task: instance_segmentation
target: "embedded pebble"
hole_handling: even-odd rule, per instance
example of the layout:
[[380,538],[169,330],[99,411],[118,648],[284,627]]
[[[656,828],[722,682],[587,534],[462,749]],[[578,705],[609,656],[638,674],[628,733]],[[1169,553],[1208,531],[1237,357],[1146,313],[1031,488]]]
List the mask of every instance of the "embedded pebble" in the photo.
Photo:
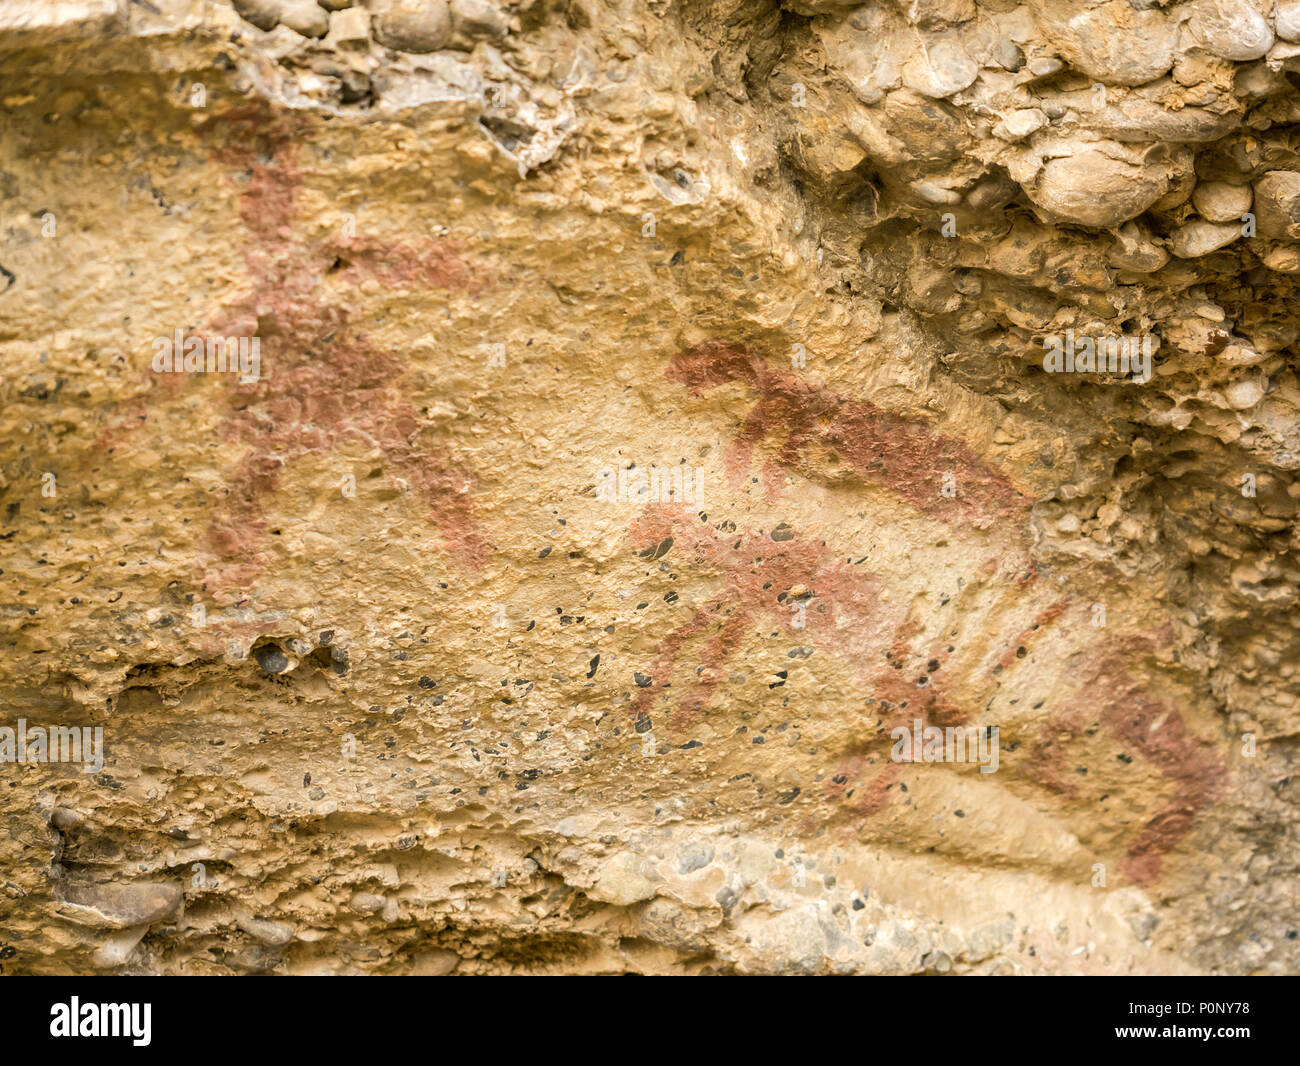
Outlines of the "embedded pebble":
[[1189,7],[1190,15],[1188,26],[1193,36],[1210,52],[1225,59],[1241,62],[1257,59],[1265,55],[1274,41],[1274,34],[1267,18],[1248,0],[1195,0]]
[[272,643],[255,648],[253,652],[254,657],[262,670],[269,674],[280,674],[289,668],[289,661],[280,648]]
[[907,87],[923,96],[940,99],[951,96],[969,87],[978,76],[979,67],[958,41],[944,38],[928,42],[926,48],[916,52],[904,67],[903,78]]
[[119,883],[104,882],[72,885],[67,888],[65,898],[70,903],[91,911],[110,927],[127,928],[150,925],[171,913],[182,900],[182,891],[179,884],[143,882]]
[[451,12],[445,0],[389,0],[385,7],[377,10],[373,24],[374,37],[380,44],[402,51],[417,53],[429,53],[445,48],[450,42],[452,33]]
[[1194,219],[1175,231],[1170,238],[1169,249],[1174,256],[1181,258],[1193,258],[1205,255],[1220,249],[1238,239],[1242,234],[1241,223],[1214,223],[1201,219]]
[[679,862],[679,873],[686,874],[696,871],[706,866],[713,860],[714,850],[712,846],[695,843],[684,843],[678,847],[677,854]]
[[262,919],[242,914],[236,917],[236,924],[239,929],[263,943],[273,946],[281,946],[293,940],[294,932],[292,926],[268,919]]
[[1249,211],[1252,203],[1253,195],[1249,185],[1234,185],[1223,182],[1212,181],[1199,183],[1192,194],[1192,203],[1206,221],[1218,223],[1235,222],[1240,223],[1242,215]]
[[260,29],[266,31],[271,31],[279,24],[283,8],[282,0],[232,0],[234,8],[243,19]]
[[1089,147],[1063,157],[1046,161],[1031,187],[1026,189],[1031,199],[1062,220],[1100,228],[1111,227],[1139,215],[1168,191],[1168,179],[1156,170],[1130,163]]
[[1264,395],[1264,388],[1258,381],[1250,379],[1232,383],[1225,391],[1225,398],[1229,406],[1235,410],[1246,410],[1257,405]]
[[1002,119],[993,129],[994,135],[1009,141],[1021,140],[1048,124],[1048,119],[1042,110],[1035,108],[1013,111]]
[[280,22],[302,36],[314,38],[324,37],[328,32],[331,16],[314,0],[281,0]]
[[1057,7],[1060,16],[1049,24],[1060,36],[1056,43],[1069,63],[1088,76],[1110,85],[1137,86],[1160,77],[1170,70],[1175,60],[1178,29],[1177,23],[1159,10],[1137,9],[1125,0],[1110,0],[1097,6],[1080,5],[1070,2]]
[[1295,0],[1277,0],[1275,12],[1275,31],[1278,37],[1289,42],[1300,42],[1300,3]]
[[456,31],[473,38],[502,38],[508,33],[508,23],[506,18],[497,7],[485,0],[451,0],[450,10],[453,24]]
[[1169,254],[1163,248],[1156,244],[1134,223],[1130,222],[1116,230],[1116,241],[1107,254],[1108,261],[1113,265],[1123,270],[1139,273],[1151,273],[1163,267],[1169,261]]
[[1270,171],[1261,177],[1254,185],[1254,204],[1258,233],[1265,237],[1294,240],[1300,238],[1300,172],[1288,171]]
[[348,49],[365,48],[370,42],[370,14],[364,7],[349,7],[335,12],[330,19],[329,32],[326,39],[327,44]]

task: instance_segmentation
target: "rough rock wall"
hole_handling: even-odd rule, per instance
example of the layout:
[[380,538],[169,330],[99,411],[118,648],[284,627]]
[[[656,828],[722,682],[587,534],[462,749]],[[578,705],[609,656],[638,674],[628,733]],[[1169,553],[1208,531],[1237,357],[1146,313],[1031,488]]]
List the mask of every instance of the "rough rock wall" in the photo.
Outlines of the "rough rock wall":
[[[1300,2],[652,0],[4,0],[0,5],[0,526],[0,761],[0,965],[9,973],[942,973],[1297,972],[1297,512],[1300,398],[1293,361],[1300,252]],[[996,770],[895,741],[917,722],[998,744]]]

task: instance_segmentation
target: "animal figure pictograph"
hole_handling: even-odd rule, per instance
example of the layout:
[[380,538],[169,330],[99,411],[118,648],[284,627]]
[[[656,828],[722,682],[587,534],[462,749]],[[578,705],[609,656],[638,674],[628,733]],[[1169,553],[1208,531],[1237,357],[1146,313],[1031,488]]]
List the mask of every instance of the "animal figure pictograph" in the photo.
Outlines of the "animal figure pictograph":
[[[959,532],[1007,521],[1010,553],[989,559],[977,579],[996,585],[1013,623],[995,658],[966,661],[942,640],[918,647],[922,627],[916,618],[883,602],[886,575],[865,570],[802,534],[780,542],[729,523],[704,524],[679,507],[649,506],[630,526],[631,541],[641,551],[672,538],[672,548],[722,577],[719,591],[658,643],[646,686],[634,698],[632,715],[649,714],[688,660],[687,649],[698,644],[699,675],[682,697],[671,700],[670,728],[683,729],[704,713],[750,630],[761,621],[779,618],[794,635],[787,593],[798,586],[811,609],[800,641],[821,645],[868,666],[863,677],[881,715],[873,736],[860,738],[837,763],[824,796],[865,822],[889,806],[906,765],[888,758],[894,726],[911,726],[916,718],[941,727],[973,724],[969,706],[983,707],[1012,686],[1015,666],[1033,644],[1049,635],[1080,647],[1089,663],[1064,707],[1054,712],[1026,748],[1024,776],[1058,805],[1080,796],[1063,771],[1073,746],[1098,728],[1154,769],[1172,791],[1157,813],[1131,837],[1122,870],[1135,883],[1148,886],[1159,881],[1164,858],[1186,835],[1200,813],[1223,794],[1227,762],[1211,745],[1191,734],[1178,710],[1137,680],[1130,667],[1157,648],[1158,634],[1122,643],[1076,621],[1087,605],[1047,591],[1031,561],[1025,521],[1031,502],[994,466],[959,441],[935,433],[925,423],[825,390],[769,363],[760,353],[730,341],[710,340],[677,353],[666,376],[695,394],[738,382],[752,392],[752,404],[727,452],[727,468],[734,485],[748,475],[758,444],[775,441],[775,454],[763,466],[769,498],[777,498],[786,473],[800,473],[809,447],[832,451],[867,483],[886,488],[907,505]],[[962,491],[954,498],[939,491],[943,471],[954,471]]]

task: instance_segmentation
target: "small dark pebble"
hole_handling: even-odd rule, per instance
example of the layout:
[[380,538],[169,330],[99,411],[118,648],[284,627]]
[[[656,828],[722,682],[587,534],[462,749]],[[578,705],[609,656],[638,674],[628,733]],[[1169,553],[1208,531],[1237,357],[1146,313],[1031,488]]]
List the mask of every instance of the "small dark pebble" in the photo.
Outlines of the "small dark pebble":
[[268,674],[274,675],[284,672],[289,666],[288,660],[278,646],[273,644],[267,644],[254,649],[254,656],[259,666]]

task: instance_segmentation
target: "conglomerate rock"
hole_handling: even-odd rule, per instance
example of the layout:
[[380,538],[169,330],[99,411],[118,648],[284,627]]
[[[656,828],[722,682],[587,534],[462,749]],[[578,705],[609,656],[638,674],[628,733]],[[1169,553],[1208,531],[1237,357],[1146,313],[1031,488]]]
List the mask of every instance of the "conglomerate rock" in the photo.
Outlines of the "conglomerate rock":
[[[1267,0],[875,0],[321,0],[3,0],[0,4],[0,351],[4,399],[0,440],[0,810],[0,965],[9,973],[1294,973],[1300,966],[1296,901],[1300,396],[1293,359],[1300,235],[1300,4]],[[976,733],[990,761],[935,761],[894,739],[915,724]],[[65,730],[59,762],[31,730]]]

